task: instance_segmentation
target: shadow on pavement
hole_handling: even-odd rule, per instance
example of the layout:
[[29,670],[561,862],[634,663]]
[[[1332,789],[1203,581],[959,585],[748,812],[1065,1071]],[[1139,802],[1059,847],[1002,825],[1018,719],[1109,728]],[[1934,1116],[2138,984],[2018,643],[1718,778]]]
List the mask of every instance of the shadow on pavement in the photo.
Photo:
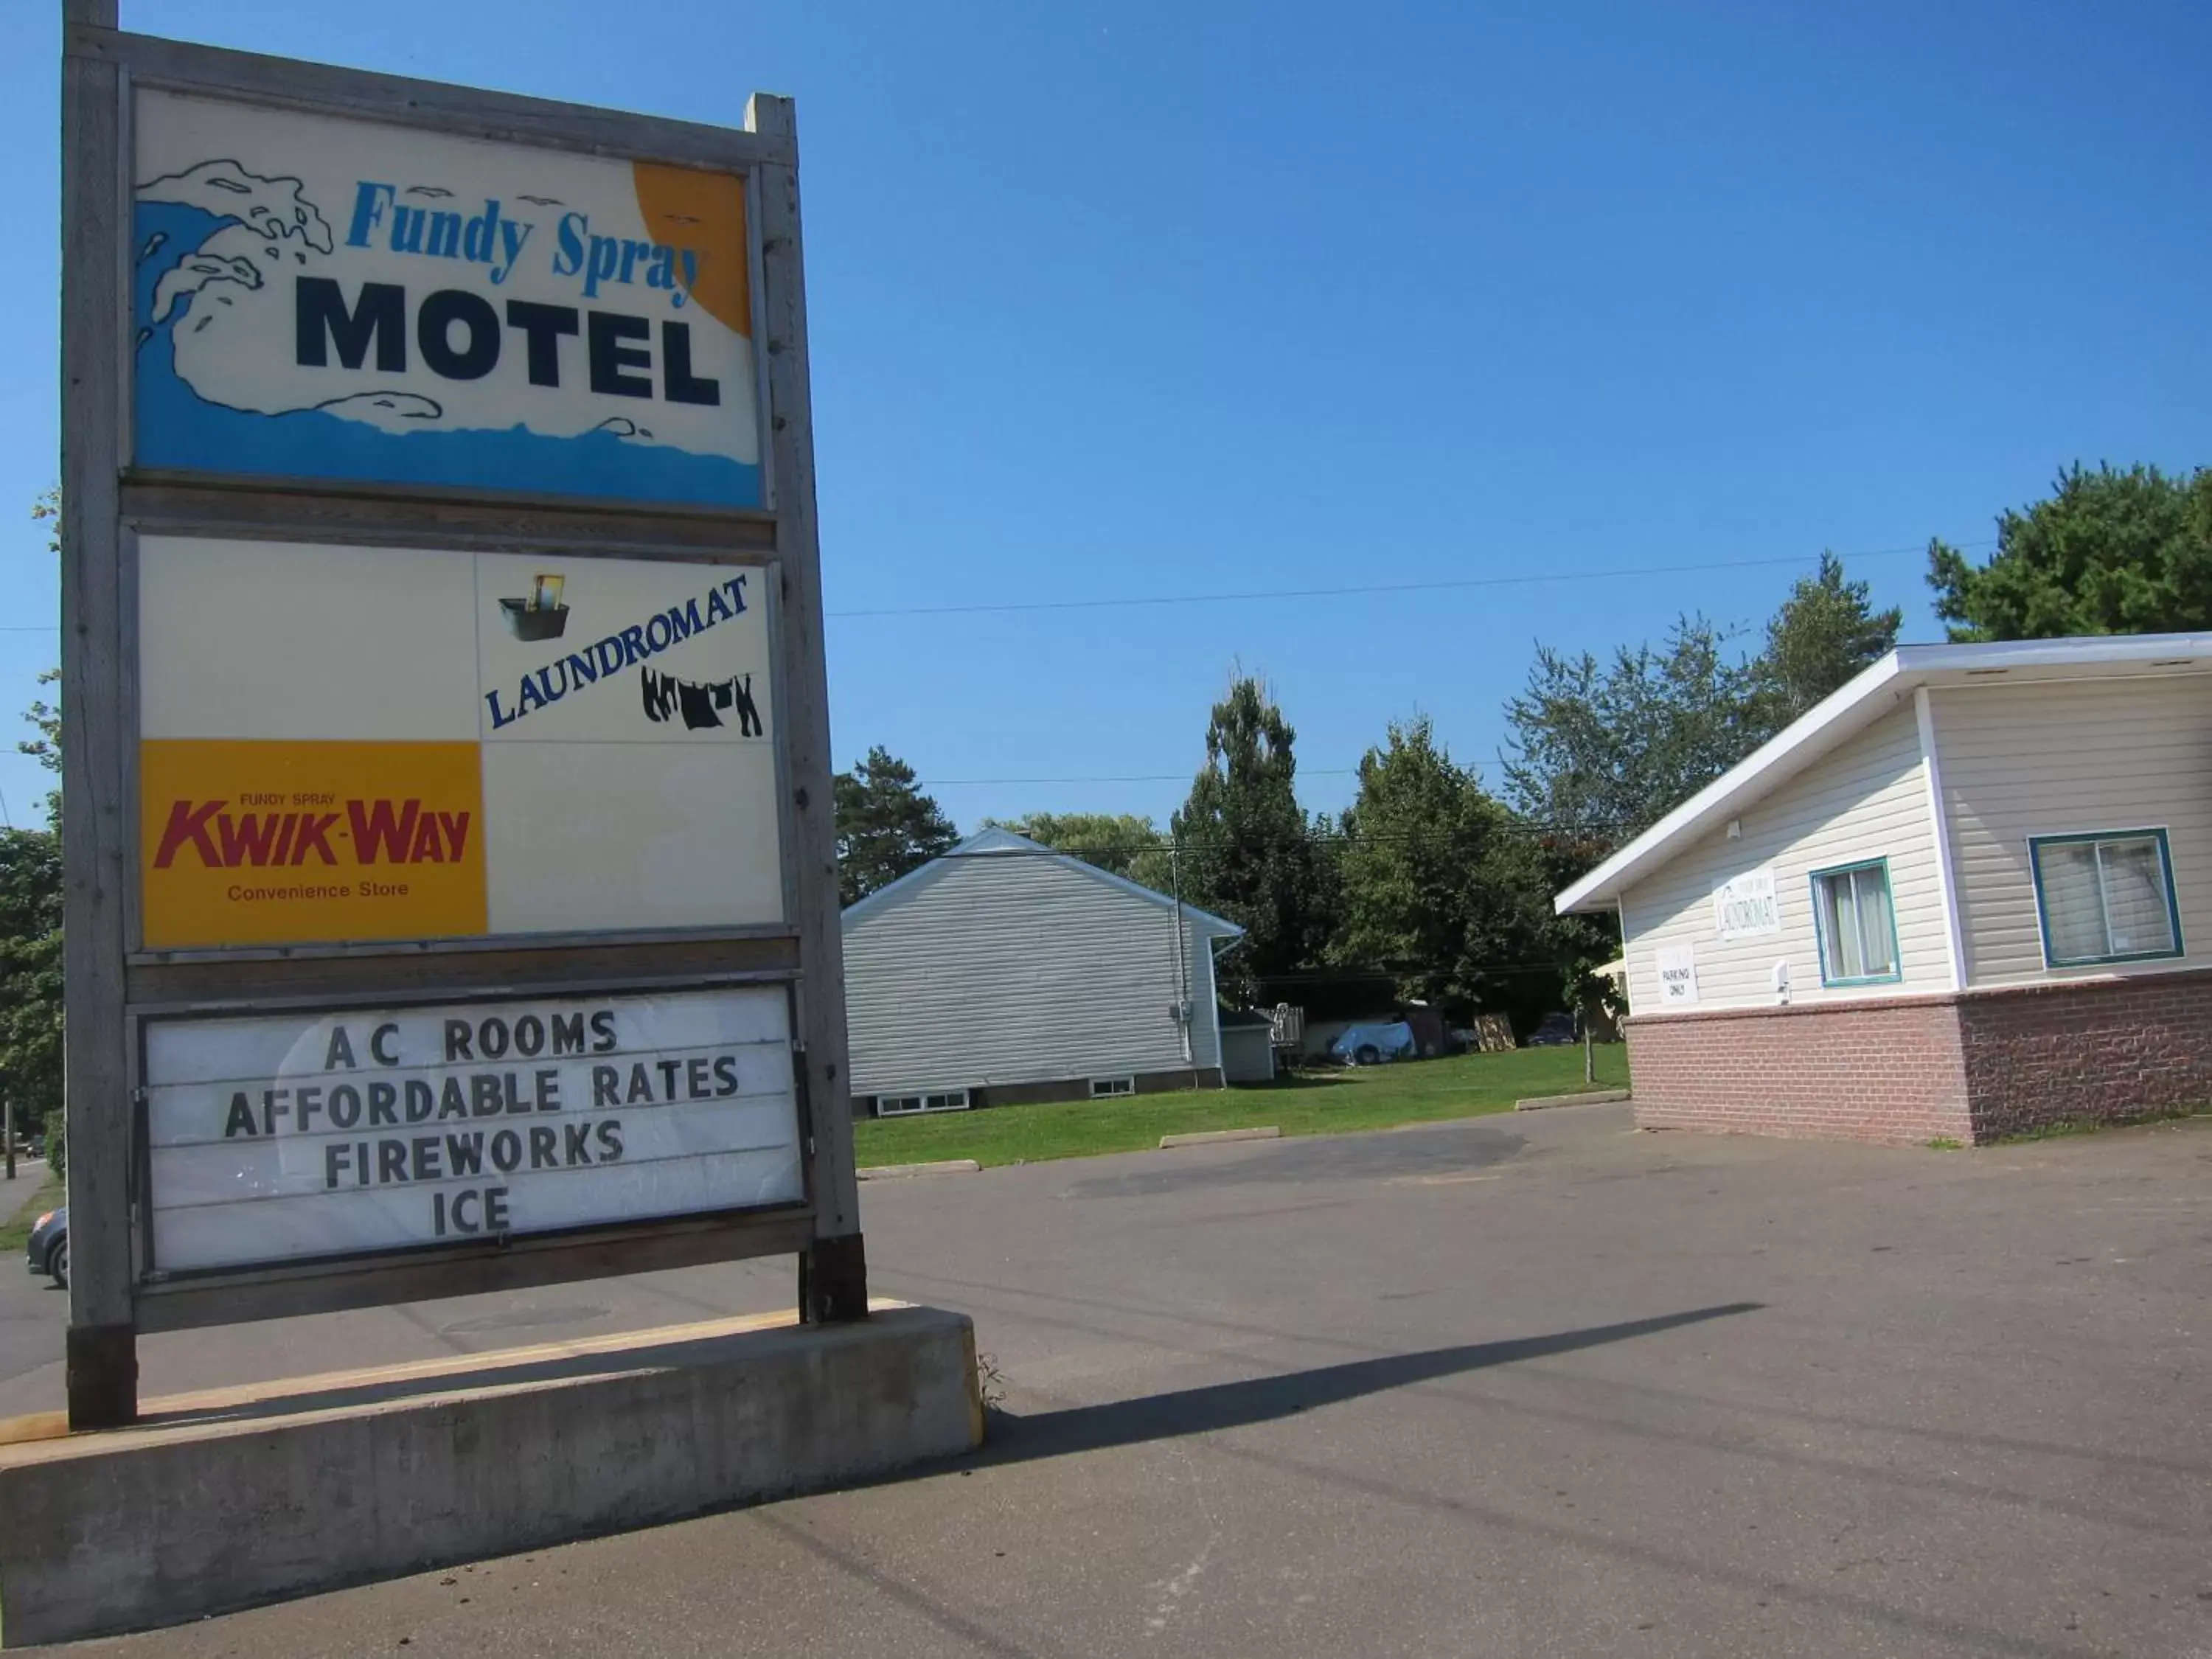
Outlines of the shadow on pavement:
[[1553,1334],[1462,1346],[1354,1361],[1283,1375],[1201,1387],[1127,1401],[1026,1415],[994,1412],[991,1437],[972,1466],[988,1467],[1194,1435],[1276,1420],[1304,1411],[1398,1388],[1501,1365],[1582,1350],[1759,1310],[1765,1304],[1740,1302]]

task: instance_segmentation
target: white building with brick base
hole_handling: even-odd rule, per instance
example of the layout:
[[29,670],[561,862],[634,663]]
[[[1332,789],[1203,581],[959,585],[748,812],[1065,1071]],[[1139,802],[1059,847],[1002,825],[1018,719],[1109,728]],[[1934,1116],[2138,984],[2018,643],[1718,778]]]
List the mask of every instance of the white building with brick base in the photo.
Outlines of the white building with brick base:
[[1557,897],[1559,912],[1614,912],[1621,926],[1631,1014],[1626,1024],[1638,1121],[1647,1125],[1903,1141],[1978,1141],[2055,1122],[2119,1120],[2212,1101],[2212,634],[1899,647]]

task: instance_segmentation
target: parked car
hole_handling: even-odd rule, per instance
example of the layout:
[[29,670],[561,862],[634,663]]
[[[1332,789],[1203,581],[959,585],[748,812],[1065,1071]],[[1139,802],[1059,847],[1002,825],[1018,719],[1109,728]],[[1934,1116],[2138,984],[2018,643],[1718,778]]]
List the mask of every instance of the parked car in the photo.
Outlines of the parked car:
[[1578,1039],[1573,1016],[1565,1012],[1553,1012],[1544,1017],[1528,1039],[1525,1047],[1562,1046],[1573,1043]]
[[1361,1066],[1379,1064],[1388,1060],[1413,1057],[1416,1051],[1415,1036],[1408,1024],[1402,1023],[1361,1024],[1349,1027],[1330,1043],[1330,1054],[1345,1063]]
[[50,1276],[58,1286],[68,1288],[69,1254],[66,1205],[37,1217],[27,1243],[27,1266],[33,1276]]

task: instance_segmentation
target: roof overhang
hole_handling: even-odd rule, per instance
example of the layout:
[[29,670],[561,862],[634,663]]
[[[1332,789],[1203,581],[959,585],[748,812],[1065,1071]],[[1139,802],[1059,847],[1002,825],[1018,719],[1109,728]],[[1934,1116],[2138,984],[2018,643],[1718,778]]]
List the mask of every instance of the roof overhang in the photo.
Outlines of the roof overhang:
[[1241,939],[1246,931],[1239,925],[1096,866],[1075,855],[1049,848],[1000,826],[989,826],[967,837],[945,853],[843,908],[841,920],[845,927],[902,902],[953,866],[953,860],[993,856],[1027,856],[1044,858],[1158,907],[1179,911],[1190,935],[1217,939]]
[[1558,914],[1609,910],[1625,890],[1926,687],[1982,686],[2103,678],[2212,673],[2212,632],[1899,647],[1870,666],[1718,779],[1687,799],[1554,898]]

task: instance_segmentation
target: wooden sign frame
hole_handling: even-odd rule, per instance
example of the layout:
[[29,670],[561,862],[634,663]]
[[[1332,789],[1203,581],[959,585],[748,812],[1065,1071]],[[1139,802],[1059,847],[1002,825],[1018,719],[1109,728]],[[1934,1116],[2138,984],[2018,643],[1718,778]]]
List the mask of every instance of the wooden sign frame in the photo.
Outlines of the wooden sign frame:
[[[544,1284],[797,1250],[802,1318],[864,1318],[867,1291],[853,1150],[816,512],[795,122],[789,100],[756,94],[739,131],[242,53],[119,33],[114,0],[64,0],[63,648],[66,1043],[71,1261],[67,1370],[71,1426],[113,1427],[137,1416],[137,1333]],[[140,533],[751,564],[769,587],[786,921],[777,926],[179,951],[138,950],[135,572]],[[492,491],[147,471],[131,465],[131,110],[141,87],[619,160],[735,173],[745,179],[764,507],[757,510],[647,506]],[[169,1283],[144,1271],[139,1228],[146,1200],[141,1032],[153,1018],[536,994],[594,994],[761,982],[786,984],[793,999],[806,1202]]]

